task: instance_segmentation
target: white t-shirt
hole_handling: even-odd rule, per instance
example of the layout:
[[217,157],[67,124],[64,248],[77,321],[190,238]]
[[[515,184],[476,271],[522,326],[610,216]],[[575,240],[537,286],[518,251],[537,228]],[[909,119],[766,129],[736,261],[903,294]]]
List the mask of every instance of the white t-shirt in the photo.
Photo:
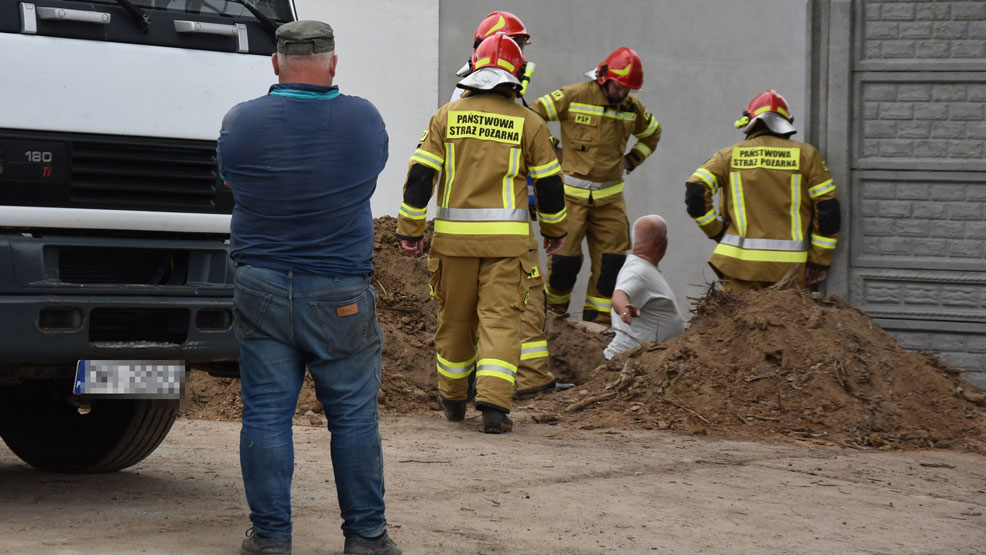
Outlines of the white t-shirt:
[[630,253],[619,273],[615,288],[626,293],[633,305],[640,309],[641,317],[632,318],[632,325],[625,324],[615,309],[611,309],[612,326],[616,334],[603,353],[607,361],[618,353],[634,348],[644,342],[652,341],[667,342],[684,332],[685,325],[676,304],[674,295],[666,280],[655,265],[648,261]]

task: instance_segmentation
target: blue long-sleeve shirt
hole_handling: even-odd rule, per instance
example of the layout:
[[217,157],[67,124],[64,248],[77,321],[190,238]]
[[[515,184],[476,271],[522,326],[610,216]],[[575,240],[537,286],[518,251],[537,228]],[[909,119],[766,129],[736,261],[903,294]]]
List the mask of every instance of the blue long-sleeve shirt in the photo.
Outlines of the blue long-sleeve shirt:
[[340,94],[338,88],[296,83],[273,84],[268,95],[235,105],[224,117],[217,147],[217,160],[222,178],[230,183],[235,201],[231,226],[231,257],[236,262],[254,266],[338,277],[372,274],[373,223],[369,200],[375,190],[377,177],[388,159],[388,137],[383,120],[373,104],[362,98]]

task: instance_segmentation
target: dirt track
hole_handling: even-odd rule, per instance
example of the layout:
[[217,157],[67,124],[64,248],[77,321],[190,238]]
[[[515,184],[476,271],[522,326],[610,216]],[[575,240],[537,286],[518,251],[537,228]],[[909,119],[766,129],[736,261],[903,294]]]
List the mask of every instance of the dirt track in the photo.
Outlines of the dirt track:
[[[471,553],[494,554],[543,553],[921,553],[980,554],[986,552],[986,460],[982,455],[949,451],[892,451],[843,449],[794,443],[746,442],[687,436],[665,431],[589,431],[534,423],[527,412],[519,411],[517,432],[497,438],[481,434],[475,417],[460,425],[449,424],[436,414],[385,418],[382,423],[386,461],[388,514],[392,533],[406,553]],[[24,466],[0,443],[0,553],[103,554],[153,553],[234,554],[248,524],[237,459],[238,423],[181,419],[160,449],[138,466],[116,474],[76,476],[41,473]],[[324,428],[296,425],[295,553],[339,553],[342,541]]]

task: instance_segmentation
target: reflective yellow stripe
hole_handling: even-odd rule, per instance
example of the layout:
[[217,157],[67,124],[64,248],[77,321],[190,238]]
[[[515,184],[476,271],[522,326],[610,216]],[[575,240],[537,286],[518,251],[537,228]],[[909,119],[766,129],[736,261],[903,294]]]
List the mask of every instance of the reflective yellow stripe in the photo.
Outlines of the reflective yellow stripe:
[[817,198],[821,196],[830,191],[835,189],[834,181],[831,179],[828,180],[811,188],[810,187],[808,191],[811,198]]
[[532,166],[528,167],[528,174],[535,179],[539,179],[559,173],[561,170],[560,162],[556,159],[549,163],[539,166]]
[[547,113],[547,117],[548,121],[558,121],[558,115],[553,101],[550,94],[548,94],[539,98],[539,99],[545,107]]
[[545,294],[547,299],[550,304],[565,304],[569,302],[571,297],[571,291],[566,294],[556,294],[551,291],[546,284],[544,288]]
[[557,223],[563,220],[567,217],[567,209],[563,208],[562,210],[556,213],[552,214],[548,214],[538,211],[538,216],[540,220],[546,223]]
[[514,181],[519,173],[520,156],[521,152],[519,148],[510,148],[508,170],[502,180],[502,193],[503,207],[507,209],[511,209],[515,207]]
[[628,121],[635,121],[637,117],[636,112],[618,112],[604,108],[603,106],[599,106],[581,103],[573,103],[569,106],[569,111],[577,113],[581,113],[606,117]]
[[738,234],[741,238],[745,236],[747,227],[747,222],[745,210],[745,200],[743,194],[743,190],[740,172],[732,172],[730,175],[734,216],[738,230]]
[[437,171],[441,171],[443,162],[444,160],[440,157],[422,149],[417,149],[411,157],[411,162],[417,162],[436,170]]
[[600,312],[609,312],[612,305],[611,299],[602,297],[586,296],[584,308],[594,310]]
[[709,210],[706,214],[698,218],[695,218],[695,220],[700,226],[708,224],[716,219],[716,213],[714,208]]
[[[755,110],[753,115],[754,117],[762,113],[766,112],[771,111],[771,105],[766,105],[768,106],[763,106]],[[790,116],[787,111],[782,108],[779,105],[776,109],[777,113],[790,120]]]
[[610,187],[594,190],[589,190],[571,186],[567,184],[564,185],[565,194],[571,196],[579,198],[589,198],[590,194],[596,199],[604,198],[621,192],[624,188],[625,182],[621,182]]
[[828,249],[834,249],[837,243],[837,239],[825,237],[820,235],[812,234],[811,237],[811,244],[818,247]]
[[637,142],[632,149],[634,151],[638,151],[643,157],[644,160],[651,155],[653,151],[645,143]]
[[659,124],[655,117],[651,115],[648,126],[645,130],[638,134],[633,135],[638,139],[642,139],[647,137],[653,134],[658,128]]
[[542,340],[540,341],[522,343],[522,347],[521,351],[520,360],[528,360],[536,358],[548,357],[549,355],[548,345],[546,340]]
[[519,235],[528,236],[530,232],[530,225],[526,222],[456,222],[435,219],[435,232],[440,233],[458,235]]
[[517,369],[516,365],[511,364],[503,360],[491,358],[485,358],[478,361],[476,374],[478,378],[483,376],[500,378],[513,384],[515,381]]
[[497,62],[497,66],[506,69],[511,73],[515,73],[516,69],[514,65],[503,59],[499,58]]
[[698,168],[692,175],[692,177],[697,177],[707,185],[711,190],[714,195],[718,190],[719,186],[715,177],[715,176],[703,168]]
[[790,186],[790,203],[791,239],[795,241],[803,241],[803,233],[800,220],[801,190],[801,174],[796,173],[791,175]]
[[446,359],[436,353],[437,365],[437,369],[440,374],[452,379],[463,379],[468,377],[475,368],[475,356],[465,361],[459,362],[453,362]]
[[807,251],[783,251],[744,249],[730,245],[719,243],[714,251],[715,254],[746,261],[778,262],[789,263],[798,263],[807,261]]
[[440,206],[448,207],[449,203],[451,190],[455,174],[454,151],[454,144],[450,143],[446,143],[446,149],[447,157],[444,162],[445,188],[443,198],[443,202]]
[[423,208],[416,208],[407,204],[402,202],[400,208],[400,214],[408,218],[418,220],[426,219],[427,215],[427,207]]

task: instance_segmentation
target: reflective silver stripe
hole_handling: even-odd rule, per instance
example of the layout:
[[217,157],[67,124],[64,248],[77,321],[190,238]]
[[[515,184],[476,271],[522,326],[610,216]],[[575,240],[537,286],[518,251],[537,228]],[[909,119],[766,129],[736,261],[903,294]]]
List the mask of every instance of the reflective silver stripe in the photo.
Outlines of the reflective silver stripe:
[[463,367],[456,367],[445,364],[440,357],[437,361],[437,366],[446,373],[453,376],[466,376],[472,372],[475,367],[475,361],[470,361]]
[[556,108],[550,94],[548,94],[539,98],[545,107],[549,121],[558,121],[558,116]]
[[403,202],[400,207],[400,213],[412,218],[419,219],[425,218],[427,215],[427,207],[423,208],[416,208],[409,205]]
[[545,353],[541,356],[546,356],[549,354],[547,345],[541,345],[537,346],[529,347],[522,349],[521,354],[522,360],[526,354],[529,358],[535,358],[529,355],[537,353]]
[[438,207],[436,215],[438,219],[461,221],[516,221],[527,222],[529,218],[529,212],[528,208],[509,209],[479,208],[458,208]]
[[653,134],[658,128],[659,124],[655,117],[651,115],[648,126],[644,131],[639,134],[635,134],[634,136],[639,139],[645,138]]
[[610,299],[601,298],[597,297],[587,297],[584,306],[587,308],[591,308],[602,312],[609,311],[612,305]]
[[549,303],[554,304],[563,304],[568,303],[571,297],[571,293],[566,294],[562,295],[558,295],[551,293],[545,286],[545,291],[546,297]]
[[799,252],[807,250],[807,246],[804,241],[772,239],[744,238],[736,235],[726,234],[719,243],[733,246],[744,249]]
[[481,373],[490,373],[492,372],[504,374],[508,376],[513,380],[516,376],[516,371],[513,370],[505,366],[487,362],[477,366],[477,376]]
[[599,183],[566,175],[564,177],[564,184],[581,189],[592,190],[597,190],[623,183],[623,180],[617,180]]

